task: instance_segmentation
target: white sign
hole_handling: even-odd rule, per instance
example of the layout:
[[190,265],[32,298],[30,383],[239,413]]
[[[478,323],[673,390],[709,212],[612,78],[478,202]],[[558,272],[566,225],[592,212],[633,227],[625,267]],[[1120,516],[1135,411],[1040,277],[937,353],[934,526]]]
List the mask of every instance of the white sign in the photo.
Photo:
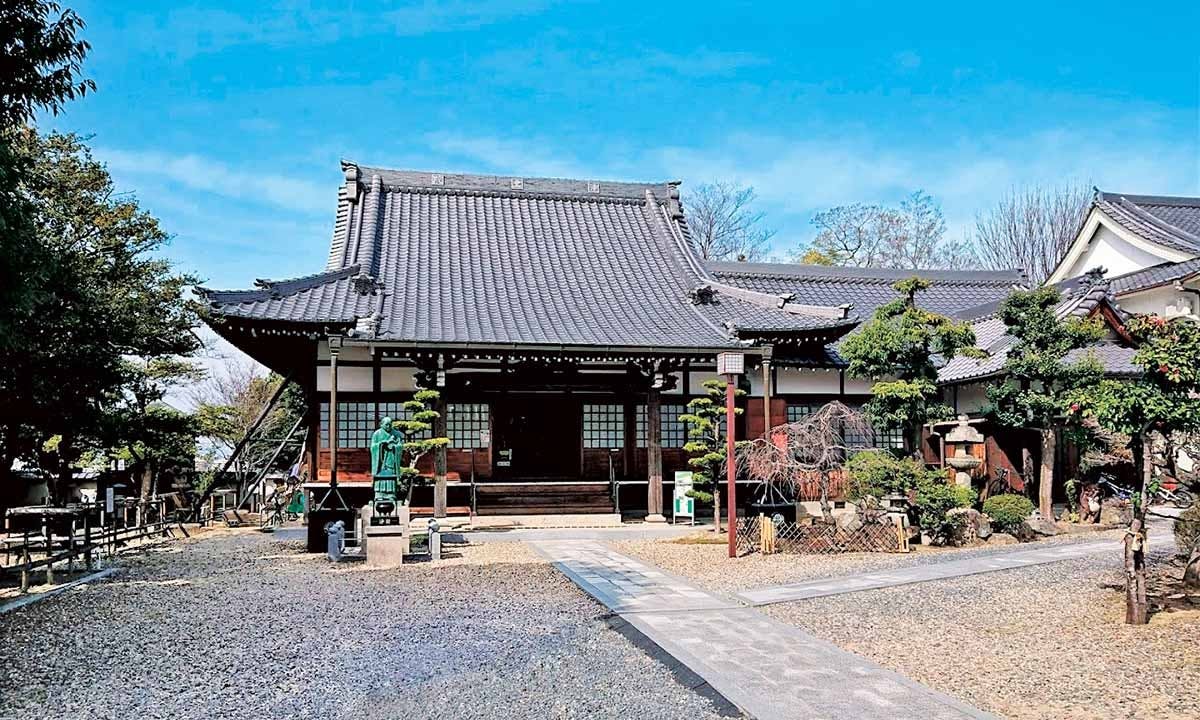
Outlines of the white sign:
[[680,516],[689,518],[689,524],[694,524],[695,512],[694,508],[695,499],[687,494],[693,488],[693,473],[689,471],[676,471],[674,477],[673,523]]
[[106,512],[110,514],[114,512],[114,489],[111,487],[107,487],[105,495],[105,504]]

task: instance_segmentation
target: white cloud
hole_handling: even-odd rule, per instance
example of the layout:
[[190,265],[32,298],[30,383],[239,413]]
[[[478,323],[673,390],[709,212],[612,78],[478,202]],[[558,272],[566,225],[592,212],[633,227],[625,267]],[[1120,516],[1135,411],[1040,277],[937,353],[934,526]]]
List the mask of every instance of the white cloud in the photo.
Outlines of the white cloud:
[[336,187],[334,183],[325,184],[273,173],[243,170],[196,154],[173,154],[150,150],[126,150],[111,148],[96,148],[94,152],[96,157],[106,163],[110,170],[120,174],[136,175],[140,178],[173,183],[188,189],[253,203],[265,204],[309,214],[328,213],[334,202]]
[[904,71],[910,71],[918,69],[921,65],[922,59],[920,55],[914,51],[910,50],[905,50],[895,54],[894,59],[898,67]]

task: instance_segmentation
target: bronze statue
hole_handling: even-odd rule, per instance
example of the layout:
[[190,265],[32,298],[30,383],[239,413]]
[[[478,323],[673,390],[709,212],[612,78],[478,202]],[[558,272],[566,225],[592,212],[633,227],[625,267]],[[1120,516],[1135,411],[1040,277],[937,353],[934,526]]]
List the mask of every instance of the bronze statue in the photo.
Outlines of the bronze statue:
[[370,447],[374,497],[372,503],[375,517],[373,523],[380,517],[393,515],[397,504],[398,478],[402,464],[403,446],[403,435],[393,427],[392,417],[384,417],[371,437]]

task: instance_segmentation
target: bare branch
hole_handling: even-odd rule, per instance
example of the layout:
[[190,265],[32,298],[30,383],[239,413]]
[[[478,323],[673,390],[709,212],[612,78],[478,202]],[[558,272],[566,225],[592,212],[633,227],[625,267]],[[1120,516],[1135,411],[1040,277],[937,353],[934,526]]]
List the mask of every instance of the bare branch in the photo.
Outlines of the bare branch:
[[766,255],[769,249],[769,243],[776,231],[762,227],[765,213],[750,209],[757,197],[753,187],[720,181],[699,185],[683,199],[687,208],[688,226],[697,252],[706,260],[735,260],[754,261]]
[[1033,284],[1040,284],[1048,277],[1078,232],[1091,201],[1092,193],[1087,183],[1055,187],[1034,185],[1012,190],[992,209],[977,214],[972,241],[983,267],[997,269],[1024,268]]

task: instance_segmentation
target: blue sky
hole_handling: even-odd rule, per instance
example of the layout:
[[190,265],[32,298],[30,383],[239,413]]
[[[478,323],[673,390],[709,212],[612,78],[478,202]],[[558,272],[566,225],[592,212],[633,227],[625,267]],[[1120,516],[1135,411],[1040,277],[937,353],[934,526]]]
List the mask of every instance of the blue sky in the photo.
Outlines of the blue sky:
[[1200,5],[1192,2],[1134,11],[1128,3],[790,3],[773,8],[763,3],[551,3],[501,0],[390,5],[385,2],[67,2],[84,17],[93,50],[85,66],[99,90],[43,125],[87,134],[123,190],[134,192],[175,237],[168,255],[213,287],[248,287],[254,278],[299,276],[322,268],[332,225],[340,158],[400,168],[630,180],[733,180],[754,185],[782,253],[812,238],[812,213],[842,202],[891,202],[920,187],[942,202],[953,235],[1010,187],[1024,183],[1082,181],[1130,193],[1200,194],[1200,53],[1194,48]]

